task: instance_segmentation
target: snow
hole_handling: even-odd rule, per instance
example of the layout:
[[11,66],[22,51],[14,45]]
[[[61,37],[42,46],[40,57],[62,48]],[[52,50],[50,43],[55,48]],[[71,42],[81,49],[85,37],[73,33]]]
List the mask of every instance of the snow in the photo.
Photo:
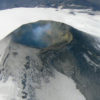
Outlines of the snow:
[[83,54],[83,56],[90,65],[95,66],[98,68],[100,68],[100,66],[94,62],[91,58],[89,58],[87,54]]
[[63,22],[64,23],[72,26],[80,30],[96,36],[99,36],[100,38],[100,16],[99,14],[95,15],[90,15],[86,13],[81,13],[76,10],[73,12],[76,14],[71,14],[70,12],[72,11],[69,9],[59,9],[59,10],[52,8],[12,8],[14,9],[1,10],[0,13],[0,40],[2,39],[16,29],[22,25],[25,24],[32,22],[35,22],[39,20],[50,20],[59,22]]
[[16,85],[16,84],[12,79],[12,77],[9,77],[9,78],[6,82],[2,81],[4,80],[0,81],[0,100],[14,100],[12,99],[16,98],[16,100],[22,100],[17,96],[18,94],[19,89]]
[[0,42],[0,63],[5,53],[6,48],[8,47],[11,39],[10,38],[6,38],[1,41]]
[[[36,67],[36,70],[34,66],[34,69],[28,69],[27,72],[26,92],[30,94],[29,90],[28,91],[31,84],[34,88],[34,90],[36,92],[32,92],[33,90],[31,90],[30,89],[31,93],[35,93],[35,97],[32,98],[37,98],[34,100],[86,100],[86,98],[84,96],[77,88],[75,81],[74,82],[71,78],[64,75],[59,72],[58,72],[54,69],[53,68],[53,73],[54,73],[52,77],[47,75],[46,80],[47,79],[50,81],[45,81],[44,77],[41,76],[44,76],[40,74]],[[31,58],[33,63],[34,63],[35,61],[36,65],[40,66],[41,64],[41,62],[36,55],[38,52],[38,50],[37,49],[29,48],[25,46],[19,45],[21,44],[12,43],[12,46],[10,43],[10,47],[12,48],[10,52],[10,55],[6,63],[8,65],[6,66],[5,67],[5,72],[1,73],[5,76],[9,77],[7,81],[5,83],[2,79],[0,82],[0,100],[28,100],[28,98],[24,99],[21,98],[22,94],[21,91],[23,91],[22,85],[21,83],[23,79],[23,76],[26,72],[25,68],[24,70],[24,66],[26,62],[26,61],[25,57],[28,56],[33,57]],[[14,59],[14,56],[12,54],[13,52],[17,52],[18,54]],[[40,84],[39,83],[38,85],[39,81],[41,81]],[[13,77],[9,76],[12,75]],[[44,74],[45,75],[46,77],[46,74]],[[33,78],[34,80],[31,79]],[[13,65],[12,63],[13,61]],[[14,82],[13,80],[14,78]]]
[[55,74],[56,75],[55,78],[51,78],[49,83],[45,83],[44,81],[42,82],[41,89],[37,89],[36,92],[36,96],[38,100],[86,100],[85,98],[76,87],[76,84],[75,83],[71,78],[67,77],[64,75],[56,71]]

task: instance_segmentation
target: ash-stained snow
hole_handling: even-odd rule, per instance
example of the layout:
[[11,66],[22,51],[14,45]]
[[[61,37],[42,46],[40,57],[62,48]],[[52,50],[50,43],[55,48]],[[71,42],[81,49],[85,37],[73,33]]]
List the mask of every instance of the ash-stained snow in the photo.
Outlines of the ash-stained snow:
[[[77,88],[75,83],[71,78],[64,75],[59,72],[57,72],[54,68],[50,67],[43,66],[41,61],[38,56],[39,50],[34,48],[27,47],[22,45],[10,42],[10,44],[6,49],[6,51],[3,58],[2,58],[0,70],[1,71],[0,75],[1,79],[0,84],[0,100],[52,100],[67,100],[65,99],[72,100],[86,100],[84,96],[82,94]],[[7,92],[6,90],[7,88]]]
[[5,53],[6,48],[8,47],[10,42],[10,38],[5,38],[5,40],[4,38],[2,42],[0,39],[0,63],[1,61],[1,60]]
[[41,87],[40,89],[36,89],[36,95],[38,99],[39,100],[67,100],[65,99],[70,100],[86,100],[84,96],[83,97],[78,89],[76,89],[76,85],[72,79],[68,77],[67,77],[64,75],[56,71],[55,72],[55,78],[50,78],[50,82],[48,83],[44,83],[46,82],[42,81]]

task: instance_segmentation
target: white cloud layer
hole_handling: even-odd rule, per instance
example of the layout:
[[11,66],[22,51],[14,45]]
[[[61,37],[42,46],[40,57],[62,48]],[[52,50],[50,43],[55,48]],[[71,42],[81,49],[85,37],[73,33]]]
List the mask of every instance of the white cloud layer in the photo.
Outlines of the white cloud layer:
[[0,40],[2,39],[17,28],[24,24],[32,22],[35,22],[39,20],[50,20],[55,21],[62,22],[66,24],[68,24],[80,30],[96,36],[100,36],[100,15],[89,15],[86,13],[79,13],[76,11],[75,10],[75,15],[70,13],[71,10],[69,9],[65,9],[59,10],[57,11],[56,9],[52,8],[12,8],[14,9],[1,10],[0,13]]

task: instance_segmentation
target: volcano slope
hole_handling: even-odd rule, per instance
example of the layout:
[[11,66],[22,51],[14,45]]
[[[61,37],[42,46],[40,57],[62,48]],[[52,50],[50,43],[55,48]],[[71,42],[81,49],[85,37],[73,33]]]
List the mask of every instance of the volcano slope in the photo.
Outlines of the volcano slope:
[[100,100],[100,66],[100,49],[99,47],[100,43],[99,38],[91,36],[62,23],[50,21],[39,21],[35,23],[30,23],[22,26],[17,29],[4,39],[0,41],[0,49],[1,47],[0,54],[0,89],[1,89],[0,93],[0,97],[5,99],[1,99],[3,100],[67,100],[65,99],[72,100]]

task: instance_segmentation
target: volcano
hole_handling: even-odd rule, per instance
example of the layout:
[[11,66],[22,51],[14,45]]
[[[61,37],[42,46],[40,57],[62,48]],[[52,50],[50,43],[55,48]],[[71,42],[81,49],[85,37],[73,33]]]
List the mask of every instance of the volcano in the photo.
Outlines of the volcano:
[[[34,23],[31,23],[23,25],[14,31],[6,37],[0,41],[0,49],[1,47],[0,54],[0,86],[1,100],[56,100],[100,100],[100,85],[100,56],[99,47],[95,46],[95,42],[99,46],[99,42],[95,41],[98,39],[96,37],[89,35],[70,26],[63,23],[51,21],[46,21],[42,20]],[[4,97],[6,99],[1,99]]]

